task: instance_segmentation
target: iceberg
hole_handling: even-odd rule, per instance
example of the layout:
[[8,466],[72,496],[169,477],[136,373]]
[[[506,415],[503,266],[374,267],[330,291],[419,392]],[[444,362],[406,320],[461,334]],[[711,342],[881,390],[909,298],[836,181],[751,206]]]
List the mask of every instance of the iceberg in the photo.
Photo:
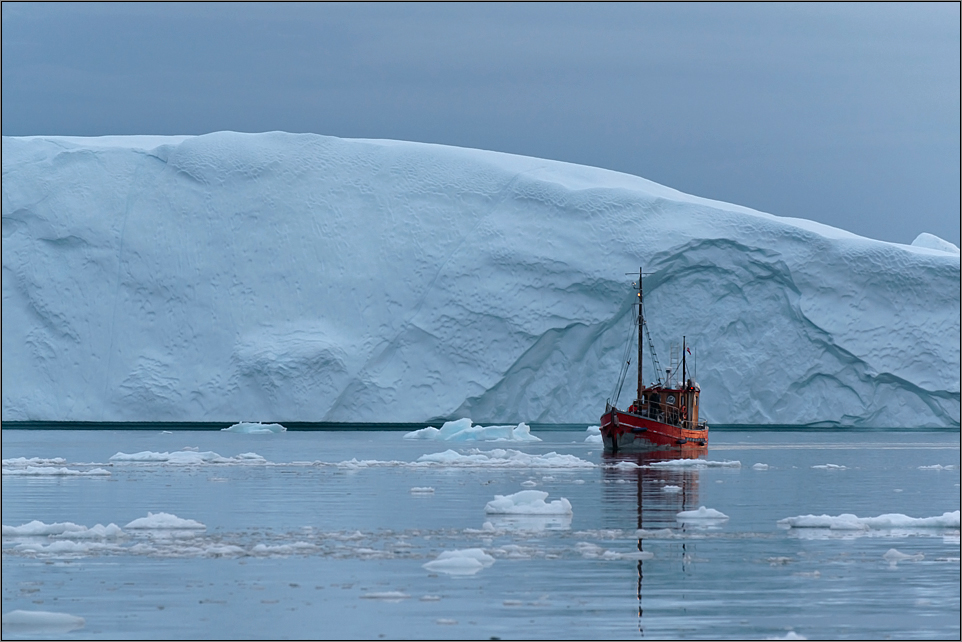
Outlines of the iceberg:
[[787,218],[682,193],[639,177],[597,168],[488,151],[387,140],[354,140],[306,134],[221,132],[198,136],[3,137],[2,420],[7,421],[226,421],[239,416],[298,421],[427,423],[467,415],[493,424],[596,422],[616,378],[630,326],[633,296],[624,274],[644,266],[653,342],[661,351],[681,328],[694,352],[703,414],[711,423],[940,427],[960,425],[960,257],[952,244],[924,234],[911,245],[872,240],[808,220]]

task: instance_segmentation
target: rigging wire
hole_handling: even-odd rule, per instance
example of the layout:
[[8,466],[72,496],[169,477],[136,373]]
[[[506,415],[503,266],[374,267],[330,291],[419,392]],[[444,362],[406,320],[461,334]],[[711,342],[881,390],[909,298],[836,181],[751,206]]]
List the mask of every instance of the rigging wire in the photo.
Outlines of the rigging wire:
[[613,405],[616,406],[622,390],[631,361],[630,355],[634,341],[637,328],[637,306],[632,304],[632,320],[631,327],[625,349],[620,375],[611,396],[613,400]]

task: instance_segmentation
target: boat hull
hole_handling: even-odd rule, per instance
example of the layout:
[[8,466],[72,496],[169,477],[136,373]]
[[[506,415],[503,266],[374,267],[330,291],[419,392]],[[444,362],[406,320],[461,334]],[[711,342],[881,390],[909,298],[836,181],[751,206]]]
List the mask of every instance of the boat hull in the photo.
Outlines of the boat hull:
[[664,423],[634,414],[613,409],[602,415],[600,431],[602,436],[605,452],[636,452],[659,449],[699,449],[708,447],[708,428],[691,429]]

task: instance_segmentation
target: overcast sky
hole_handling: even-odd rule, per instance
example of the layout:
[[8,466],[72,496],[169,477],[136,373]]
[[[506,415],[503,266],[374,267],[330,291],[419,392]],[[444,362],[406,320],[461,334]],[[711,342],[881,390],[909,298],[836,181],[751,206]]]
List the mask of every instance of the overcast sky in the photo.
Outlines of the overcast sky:
[[926,231],[960,245],[960,4],[755,4],[319,4],[24,4],[2,3],[2,133],[8,135],[198,134],[220,130],[309,132],[345,137],[402,139],[495,150],[597,166],[639,175],[689,193],[744,205],[778,215],[813,219],[878,239],[907,243]]

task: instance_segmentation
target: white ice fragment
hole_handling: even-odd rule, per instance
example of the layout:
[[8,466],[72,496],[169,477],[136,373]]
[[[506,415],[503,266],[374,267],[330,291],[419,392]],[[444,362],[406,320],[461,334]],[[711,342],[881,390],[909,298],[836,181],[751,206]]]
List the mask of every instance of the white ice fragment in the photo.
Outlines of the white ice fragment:
[[683,489],[679,486],[673,485],[664,485],[661,490],[666,493],[678,493]]
[[934,465],[927,465],[917,467],[921,470],[935,470],[939,471],[944,470],[954,470],[956,467],[953,465],[947,465],[943,466],[943,465],[936,464]]
[[487,514],[508,515],[572,515],[572,508],[570,503],[565,497],[547,503],[543,500],[548,497],[548,492],[533,490],[523,490],[508,496],[496,495],[494,500],[488,502],[484,509]]
[[875,517],[861,518],[853,514],[843,514],[836,516],[822,515],[818,516],[809,515],[790,517],[779,520],[777,525],[788,528],[817,528],[837,530],[859,530],[909,528],[960,528],[960,510],[946,512],[939,516],[920,518],[909,517],[903,514],[886,514]]
[[421,565],[427,570],[452,575],[472,575],[495,563],[495,559],[478,548],[457,550],[444,551],[434,560]]
[[603,439],[600,430],[600,426],[590,426],[586,429],[587,435],[584,440],[585,443],[594,444],[599,444],[603,443]]
[[523,482],[522,481],[521,485],[526,488],[533,488],[537,486],[537,482],[536,482],[532,480],[527,480]]
[[831,470],[845,470],[847,467],[843,465],[832,464],[830,463],[828,464],[818,465],[814,465],[810,468],[816,469]]
[[751,467],[755,470],[767,470],[769,469],[769,465],[764,463],[756,463]]
[[6,537],[35,537],[44,536],[75,539],[98,539],[115,538],[124,534],[118,525],[112,523],[106,526],[98,524],[90,528],[70,522],[48,524],[35,520],[18,527],[2,525],[2,535]]
[[432,487],[412,487],[409,492],[412,494],[434,494],[436,490]]
[[716,468],[720,467],[727,468],[736,468],[741,467],[741,462],[737,460],[727,460],[719,461],[700,459],[679,459],[674,460],[651,462],[653,463],[646,465],[651,468]]
[[683,511],[676,514],[676,520],[681,521],[722,521],[730,518],[723,513],[714,509],[708,508],[701,506],[697,510]]
[[426,454],[418,458],[417,463],[424,465],[435,465],[457,467],[525,468],[594,468],[596,465],[572,455],[562,455],[552,451],[545,454],[530,454],[511,449],[495,449],[488,451],[473,449],[464,455],[453,450],[448,450],[443,452]]
[[206,529],[205,525],[194,520],[180,518],[175,515],[164,512],[156,513],[148,512],[147,517],[138,518],[127,524],[124,528],[133,529],[170,530],[191,529]]
[[806,640],[809,639],[799,634],[792,630],[790,630],[783,636],[768,637],[766,640]]
[[668,528],[653,530],[652,531],[641,529],[636,530],[635,534],[636,538],[667,539],[674,537],[674,533]]
[[2,628],[5,633],[43,633],[52,634],[69,632],[85,627],[85,618],[59,612],[15,610],[2,615]]
[[524,421],[515,426],[508,425],[498,426],[487,426],[473,425],[471,419],[463,418],[458,420],[445,422],[440,429],[429,427],[404,434],[404,439],[427,439],[449,441],[506,441],[529,442],[542,441],[537,437],[530,434],[530,428]]
[[359,595],[363,599],[374,599],[392,602],[398,602],[410,598],[411,596],[401,591],[384,591],[380,592],[369,592]]
[[40,466],[61,465],[66,463],[65,458],[47,458],[33,457],[31,458],[20,457],[16,458],[2,459],[2,466]]
[[111,476],[110,472],[102,468],[95,468],[87,471],[83,471],[62,467],[58,468],[45,466],[27,466],[22,468],[2,468],[2,475],[15,476],[46,477],[78,477],[87,476],[96,477]]
[[276,423],[244,422],[240,422],[220,431],[226,432],[246,434],[275,434],[285,432],[287,429],[283,425]]
[[882,557],[885,561],[889,563],[890,567],[896,567],[899,562],[908,561],[920,561],[924,559],[924,553],[910,554],[903,553],[891,547]]
[[143,451],[131,454],[119,452],[111,457],[109,461],[127,463],[159,463],[173,465],[235,464],[261,464],[266,463],[266,459],[255,453],[244,453],[234,457],[225,457],[211,451],[199,452],[195,450],[183,450],[172,452],[165,452]]

